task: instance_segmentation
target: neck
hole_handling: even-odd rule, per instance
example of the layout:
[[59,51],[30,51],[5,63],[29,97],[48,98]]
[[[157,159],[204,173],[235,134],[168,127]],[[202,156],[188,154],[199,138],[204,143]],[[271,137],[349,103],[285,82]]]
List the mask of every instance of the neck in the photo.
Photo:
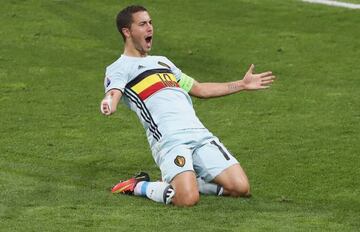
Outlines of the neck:
[[133,45],[129,43],[125,43],[124,49],[124,53],[123,54],[127,56],[136,57],[146,57],[148,54],[145,52],[137,50]]

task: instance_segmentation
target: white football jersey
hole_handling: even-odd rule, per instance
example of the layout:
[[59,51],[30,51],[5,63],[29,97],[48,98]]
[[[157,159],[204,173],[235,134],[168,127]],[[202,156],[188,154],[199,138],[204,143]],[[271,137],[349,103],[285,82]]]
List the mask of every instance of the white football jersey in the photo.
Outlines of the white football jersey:
[[165,57],[161,56],[131,57],[122,55],[119,59],[106,68],[106,73],[104,83],[106,93],[112,89],[119,89],[123,94],[122,99],[127,106],[136,113],[142,124],[145,129],[148,140],[151,147],[161,140],[181,130],[190,129],[206,129],[196,115],[192,105],[191,99],[187,92],[180,88],[178,83],[182,75],[181,70],[176,67],[172,62]]

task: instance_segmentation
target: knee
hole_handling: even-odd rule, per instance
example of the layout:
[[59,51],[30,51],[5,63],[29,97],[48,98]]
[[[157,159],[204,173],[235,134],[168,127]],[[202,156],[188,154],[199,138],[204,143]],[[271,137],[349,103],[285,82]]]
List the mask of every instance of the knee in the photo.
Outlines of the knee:
[[173,199],[172,203],[177,206],[188,207],[194,206],[195,205],[199,202],[200,198],[199,193],[198,191],[190,191],[192,192],[180,193],[178,194],[176,191],[175,196]]
[[235,182],[225,188],[228,192],[230,196],[235,197],[249,197],[251,196],[250,191],[250,186],[248,182]]

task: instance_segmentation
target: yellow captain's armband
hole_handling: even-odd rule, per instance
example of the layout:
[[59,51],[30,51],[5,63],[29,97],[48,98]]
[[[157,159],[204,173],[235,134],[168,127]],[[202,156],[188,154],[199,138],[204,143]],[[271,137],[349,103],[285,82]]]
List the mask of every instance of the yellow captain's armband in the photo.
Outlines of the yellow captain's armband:
[[179,85],[184,91],[189,92],[191,89],[194,83],[194,79],[189,76],[188,76],[184,73],[183,72],[180,80],[178,84],[179,84]]

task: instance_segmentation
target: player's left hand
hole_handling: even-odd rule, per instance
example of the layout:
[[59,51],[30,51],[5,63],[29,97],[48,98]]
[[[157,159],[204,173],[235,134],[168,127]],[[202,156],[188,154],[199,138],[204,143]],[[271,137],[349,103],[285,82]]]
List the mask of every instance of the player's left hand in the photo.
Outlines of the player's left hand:
[[252,64],[247,72],[244,77],[242,81],[243,81],[244,87],[247,90],[253,90],[264,89],[269,88],[272,83],[275,79],[276,77],[271,73],[273,72],[269,71],[257,74],[254,73],[255,66]]

